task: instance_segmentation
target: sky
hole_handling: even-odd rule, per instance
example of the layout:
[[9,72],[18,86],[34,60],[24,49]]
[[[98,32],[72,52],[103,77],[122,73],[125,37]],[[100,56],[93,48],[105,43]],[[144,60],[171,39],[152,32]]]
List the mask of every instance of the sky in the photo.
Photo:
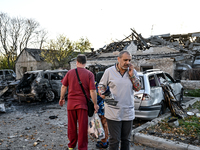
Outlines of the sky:
[[152,35],[169,34],[182,34],[196,32],[200,32],[200,28],[199,5],[198,0],[147,0],[76,0],[0,0],[0,12],[6,13],[10,16],[13,17],[32,18],[40,23],[41,28],[46,29],[48,32],[49,39],[56,39],[57,35],[63,34],[71,40],[76,41],[82,37],[84,38],[88,38],[94,49],[96,50],[114,41],[120,41],[132,33],[131,28],[135,29],[137,33],[142,35],[145,39]]

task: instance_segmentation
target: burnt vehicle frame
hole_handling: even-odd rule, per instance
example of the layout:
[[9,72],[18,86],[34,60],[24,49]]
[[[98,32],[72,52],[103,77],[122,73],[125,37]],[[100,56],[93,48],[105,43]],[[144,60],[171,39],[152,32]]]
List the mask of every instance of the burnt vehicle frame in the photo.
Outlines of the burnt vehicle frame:
[[1,69],[0,72],[0,81],[12,81],[16,79],[16,73],[11,69]]
[[18,85],[19,81],[20,80],[16,80],[16,76],[15,72],[11,69],[1,69],[0,72],[0,97],[14,97],[15,93],[16,86]]
[[[30,99],[37,100],[41,100],[45,99],[50,102],[55,100],[59,98],[62,84],[61,81],[64,77],[68,70],[38,70],[34,71],[31,71],[25,72],[20,82],[16,88],[16,95],[18,96],[19,100],[20,101],[25,99],[26,101]],[[65,97],[67,97],[67,93],[66,91]]]
[[19,82],[19,80],[15,80],[13,81],[0,81],[0,97],[13,97],[14,99],[16,88]]

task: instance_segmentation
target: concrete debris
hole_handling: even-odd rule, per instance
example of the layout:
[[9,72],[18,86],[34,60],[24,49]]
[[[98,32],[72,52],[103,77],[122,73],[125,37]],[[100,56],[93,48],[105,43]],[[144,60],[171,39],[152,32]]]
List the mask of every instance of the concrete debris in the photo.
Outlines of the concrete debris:
[[[174,70],[169,73],[174,74],[175,79],[190,80],[199,80],[199,73],[195,73],[200,67],[200,32],[184,34],[180,34],[170,35],[171,34],[155,35],[145,39],[142,35],[137,33],[134,29],[131,29],[132,33],[124,39],[117,41],[111,43],[102,47],[97,50],[90,53],[86,54],[88,59],[93,66],[89,66],[94,68],[92,72],[95,74],[98,66],[93,64],[97,63],[101,63],[105,65],[107,61],[110,64],[115,61],[117,56],[115,53],[120,51],[125,50],[129,51],[132,55],[132,59],[133,59],[138,68],[135,68],[142,71],[147,68],[146,63],[150,63],[152,65],[149,67],[159,67],[163,69],[164,67],[156,62],[155,60],[160,58],[161,62],[166,61],[163,59],[167,59],[166,62],[172,62],[168,60],[173,60],[173,65],[167,64]],[[170,72],[167,69],[165,70]]]
[[15,89],[19,82],[19,80],[9,81],[5,81],[1,80],[0,85],[0,97],[4,96],[13,95],[16,93],[12,93],[16,90]]
[[6,112],[4,104],[0,104],[0,112]]
[[127,47],[133,40],[133,43],[137,46],[137,50],[140,51],[145,51],[150,49],[150,47],[161,47],[166,46],[174,49],[178,51],[176,52],[180,52],[189,54],[194,55],[194,57],[200,53],[200,32],[184,34],[179,34],[171,35],[169,34],[155,35],[148,38],[143,38],[141,34],[139,34],[133,29],[131,29],[132,33],[128,36],[122,40],[115,42],[109,43],[111,44],[106,45],[102,48],[100,48],[96,51],[92,51],[92,52],[87,54],[87,57],[90,58],[94,58],[103,52],[104,53],[110,53],[116,51],[121,51]]
[[1,96],[9,89],[7,85],[3,90],[0,91],[0,96]]

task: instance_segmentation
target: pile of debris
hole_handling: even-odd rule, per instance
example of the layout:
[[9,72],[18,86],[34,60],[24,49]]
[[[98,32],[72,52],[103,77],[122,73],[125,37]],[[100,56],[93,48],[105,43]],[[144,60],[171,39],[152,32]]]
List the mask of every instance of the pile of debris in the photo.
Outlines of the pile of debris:
[[16,92],[15,94],[16,88],[17,84],[18,86],[19,80],[7,81],[3,80],[1,81],[0,82],[0,113],[2,112],[6,112],[6,108],[5,103],[6,105],[6,100],[10,98],[9,97],[13,99],[17,98],[16,97]]
[[0,80],[0,97],[2,97],[13,96],[15,93],[15,89],[18,84],[20,80],[6,81],[2,80],[1,82]]
[[200,54],[200,32],[184,34],[180,34],[172,35],[168,34],[158,35],[152,36],[148,38],[143,38],[141,34],[138,34],[134,29],[130,29],[132,30],[132,33],[121,41],[111,43],[104,47],[92,52],[87,54],[87,57],[93,57],[98,56],[98,53],[110,53],[116,51],[121,51],[124,49],[133,41],[136,46],[138,51],[140,50],[144,51],[149,49],[151,47],[158,47],[167,46],[171,48],[173,48],[181,52],[193,55],[195,57]]
[[87,67],[85,68],[91,71],[94,75],[95,77],[95,81],[99,80],[98,79],[97,80],[98,76],[97,74],[105,71],[108,67],[113,66],[111,65],[104,65],[100,64],[96,64],[94,65],[90,65]]
[[[137,55],[133,55],[132,58],[136,60],[146,59],[166,58],[173,58],[176,63],[176,65],[174,69],[175,76],[179,79],[187,79],[194,80],[198,78],[192,76],[189,78],[190,71],[194,69],[198,70],[200,70],[200,32],[191,33],[185,34],[178,34],[172,35],[168,34],[158,35],[152,36],[148,38],[143,38],[141,34],[139,34],[133,29],[131,29],[132,33],[121,41],[113,42],[95,51],[94,50],[90,53],[86,54],[86,56],[90,59],[104,59],[113,58],[114,55],[109,55],[111,54],[106,55],[106,53],[110,53],[119,52],[125,49],[130,45],[134,45],[134,49],[135,51],[135,46],[138,52]],[[155,51],[157,50],[163,50],[166,49],[173,50],[173,52],[167,52],[163,51],[163,52]],[[154,51],[156,52],[152,53],[148,56],[148,49],[150,53],[151,52]],[[155,48],[158,47],[160,48]],[[195,72],[197,71],[192,71]]]
[[153,36],[149,37],[151,38],[146,39],[147,42],[151,43],[152,46],[168,46],[175,49],[191,54],[195,54],[193,55],[200,53],[200,32],[195,32],[197,33],[180,34],[172,35],[168,34]]

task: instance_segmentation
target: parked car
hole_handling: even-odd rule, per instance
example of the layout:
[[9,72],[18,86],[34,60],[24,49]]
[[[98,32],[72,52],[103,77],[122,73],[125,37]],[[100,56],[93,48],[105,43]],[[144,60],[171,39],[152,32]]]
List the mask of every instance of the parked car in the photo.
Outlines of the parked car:
[[[25,99],[32,98],[30,99],[40,100],[44,98],[48,101],[50,102],[60,97],[60,93],[62,84],[61,81],[65,75],[68,71],[69,70],[38,70],[34,71],[31,71],[25,72],[16,89],[16,94],[19,98],[20,99],[27,98]],[[67,93],[66,91],[66,95],[67,97]]]
[[158,69],[151,69],[143,72],[138,72],[138,73],[142,86],[141,90],[137,92],[136,91],[134,95],[135,99],[134,101],[135,105],[135,117],[138,118],[142,119],[149,120],[153,119],[166,112],[166,105],[162,88],[161,84],[165,82],[166,82],[170,85],[173,90],[174,95],[180,104],[183,99],[183,87],[180,82],[180,80],[176,80],[171,77],[170,74],[167,73]]
[[14,71],[11,69],[3,69],[1,70],[0,71],[0,80],[9,81],[15,80],[16,79],[16,75]]

